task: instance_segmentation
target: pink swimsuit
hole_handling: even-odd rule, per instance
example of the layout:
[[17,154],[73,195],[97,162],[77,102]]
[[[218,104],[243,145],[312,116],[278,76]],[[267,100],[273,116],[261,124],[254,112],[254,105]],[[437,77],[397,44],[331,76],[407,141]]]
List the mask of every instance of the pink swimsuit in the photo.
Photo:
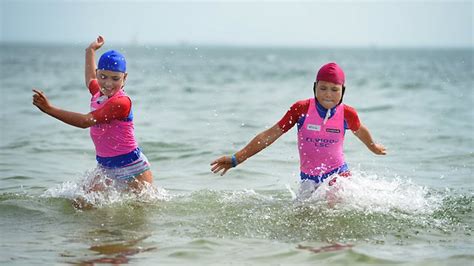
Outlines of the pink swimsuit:
[[[130,109],[130,114],[124,119],[111,119],[105,123],[99,123],[90,128],[90,135],[94,143],[96,151],[96,157],[99,167],[105,175],[116,180],[120,180],[129,182],[142,173],[150,169],[150,165],[147,159],[138,146],[134,135],[133,114]],[[116,94],[109,98],[100,94],[100,92],[95,93],[91,100],[91,111],[100,109],[109,101],[118,97],[128,97],[124,91],[120,90]]]
[[335,109],[335,114],[324,123],[324,119],[318,114],[316,103],[314,97],[310,102],[309,108],[304,120],[303,124],[298,126],[298,144],[300,159],[300,164],[301,178],[314,180],[317,183],[322,182],[331,175],[337,173],[347,172],[348,168],[345,162],[343,153],[344,131],[344,105],[340,104]]
[[[134,150],[137,149],[138,145],[135,139],[134,133],[133,116],[131,111],[129,117],[124,120],[111,119],[110,123],[103,123],[90,127],[90,135],[94,143],[97,155],[101,157],[112,157],[129,153]],[[128,97],[124,91],[120,90],[114,95],[108,99],[104,96],[101,96],[99,91],[91,98],[91,111],[97,110],[107,103],[107,102],[116,97]],[[100,99],[104,97],[104,100]]]

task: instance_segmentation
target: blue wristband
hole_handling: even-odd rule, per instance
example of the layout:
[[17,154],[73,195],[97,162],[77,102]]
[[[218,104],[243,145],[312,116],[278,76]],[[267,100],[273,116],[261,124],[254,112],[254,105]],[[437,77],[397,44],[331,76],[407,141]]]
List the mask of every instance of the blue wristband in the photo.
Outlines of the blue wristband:
[[232,167],[236,167],[238,163],[237,164],[237,160],[235,154],[231,156],[232,166]]

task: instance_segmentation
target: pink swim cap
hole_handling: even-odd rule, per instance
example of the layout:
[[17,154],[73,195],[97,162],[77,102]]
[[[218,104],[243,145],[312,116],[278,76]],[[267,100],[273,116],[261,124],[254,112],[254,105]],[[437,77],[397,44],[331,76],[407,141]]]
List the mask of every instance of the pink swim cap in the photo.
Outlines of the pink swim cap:
[[345,75],[343,71],[336,63],[332,62],[322,66],[319,70],[316,77],[316,81],[324,81],[342,85],[344,85],[345,81]]

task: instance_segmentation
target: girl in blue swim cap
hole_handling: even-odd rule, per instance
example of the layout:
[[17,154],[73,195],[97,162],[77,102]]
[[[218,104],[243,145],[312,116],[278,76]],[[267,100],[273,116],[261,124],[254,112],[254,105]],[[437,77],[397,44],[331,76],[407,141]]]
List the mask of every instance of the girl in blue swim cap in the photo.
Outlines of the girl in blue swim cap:
[[114,50],[106,51],[100,58],[96,69],[95,60],[95,51],[102,47],[105,39],[100,35],[95,41],[90,44],[86,50],[85,61],[85,82],[92,96],[90,104],[91,110],[88,114],[75,113],[58,108],[51,104],[43,91],[34,89],[33,104],[45,113],[67,124],[81,128],[90,128],[90,135],[93,141],[96,151],[97,169],[107,177],[106,182],[95,182],[85,191],[95,191],[102,190],[112,183],[124,184],[135,192],[141,191],[144,185],[152,183],[153,179],[149,162],[138,146],[134,132],[132,101],[123,89],[127,77],[125,56]]

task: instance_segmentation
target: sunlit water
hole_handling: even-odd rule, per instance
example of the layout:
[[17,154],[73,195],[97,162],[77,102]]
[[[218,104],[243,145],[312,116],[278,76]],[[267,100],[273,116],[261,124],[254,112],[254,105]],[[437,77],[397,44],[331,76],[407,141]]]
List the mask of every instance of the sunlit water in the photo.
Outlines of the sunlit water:
[[[86,130],[73,128],[44,115],[31,105],[31,88],[36,87],[43,89],[55,105],[72,111],[88,112],[89,95],[83,84],[83,47],[4,46],[1,50],[1,84],[2,90],[0,172],[0,263],[12,265],[90,263],[126,263],[148,265],[173,263],[186,264],[370,264],[393,263],[425,265],[468,265],[474,260],[472,229],[474,224],[473,193],[473,76],[472,50],[342,50],[194,47],[112,47],[123,51],[128,60],[129,72],[126,89],[133,99],[137,138],[152,165],[156,183],[138,195],[114,186],[103,192],[85,193],[84,189],[96,176],[93,147]],[[348,89],[343,101],[355,108],[376,139],[388,147],[389,154],[384,157],[372,155],[350,132],[346,132],[346,159],[352,171],[352,178],[338,178],[336,186],[322,185],[310,199],[303,201],[295,199],[298,183],[298,158],[294,128],[264,151],[222,177],[210,174],[209,162],[223,154],[230,154],[243,146],[257,133],[273,125],[294,101],[310,97],[315,71],[320,65],[333,60],[339,62],[346,71]],[[80,196],[96,207],[77,211],[70,202]]]

